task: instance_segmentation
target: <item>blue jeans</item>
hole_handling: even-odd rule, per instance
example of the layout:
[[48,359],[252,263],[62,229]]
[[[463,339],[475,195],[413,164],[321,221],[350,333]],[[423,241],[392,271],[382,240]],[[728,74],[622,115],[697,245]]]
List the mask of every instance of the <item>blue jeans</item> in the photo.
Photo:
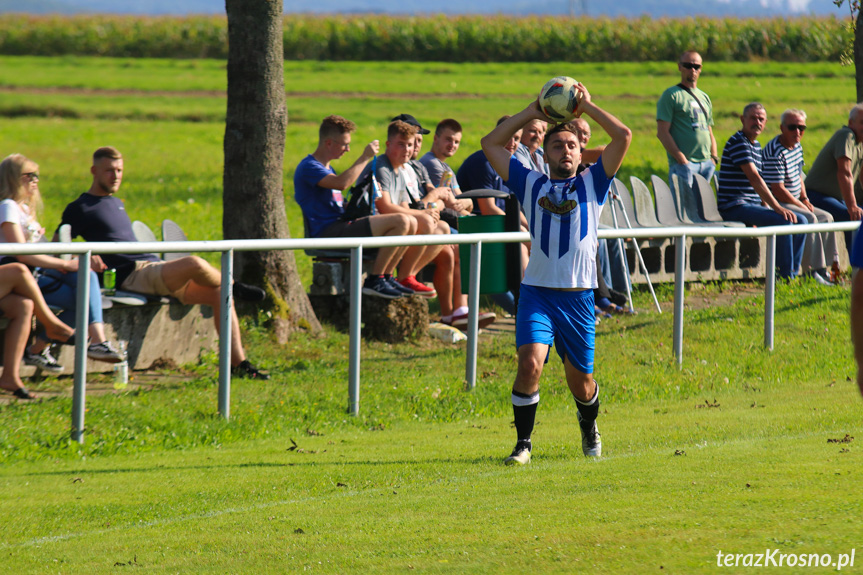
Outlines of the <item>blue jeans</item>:
[[[58,316],[60,320],[70,326],[75,326],[75,320],[77,283],[77,272],[63,273],[56,270],[45,270],[38,280],[38,284],[48,305],[59,307],[63,310]],[[101,295],[98,279],[96,273],[90,270],[89,319],[88,324],[99,323],[103,322]]]
[[[675,190],[672,176],[677,175],[679,181],[686,182],[689,186],[690,190],[695,190],[696,186],[694,180],[695,174],[701,174],[709,183],[715,172],[716,167],[712,160],[702,162],[689,162],[686,164],[679,164],[675,162],[669,165],[668,183],[671,190]],[[694,192],[694,198],[700,214],[704,213],[702,204],[700,194]]]
[[[816,207],[824,210],[830,213],[833,217],[835,222],[846,222],[851,220],[847,207],[844,201],[818,192],[807,188],[807,195],[811,203]],[[844,234],[846,249],[850,255],[851,246],[853,245],[852,239],[853,231],[846,231]]]
[[685,164],[674,163],[669,165],[669,185],[672,190],[674,189],[672,178],[673,173],[677,175],[679,180],[687,182],[691,188],[695,189],[694,178],[695,174],[701,174],[709,183],[713,176],[715,169],[715,165],[711,160],[703,162],[689,162]]
[[[785,278],[795,278],[800,269],[805,241],[805,234],[776,236],[776,264],[778,276]],[[749,226],[765,227],[767,226],[792,225],[792,222],[785,220],[783,216],[769,208],[756,204],[745,204],[726,209],[720,209],[720,213],[725,220],[742,222]],[[796,218],[793,224],[805,224],[800,218]]]

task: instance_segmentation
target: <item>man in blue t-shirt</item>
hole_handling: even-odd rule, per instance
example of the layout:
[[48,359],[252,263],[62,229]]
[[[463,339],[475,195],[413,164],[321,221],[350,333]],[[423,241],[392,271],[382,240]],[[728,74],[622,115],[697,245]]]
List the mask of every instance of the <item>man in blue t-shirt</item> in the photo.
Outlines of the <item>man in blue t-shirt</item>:
[[[319,141],[316,150],[301,161],[297,167],[294,176],[295,199],[301,208],[307,223],[310,237],[358,237],[401,236],[416,233],[415,222],[403,214],[381,214],[350,220],[344,220],[344,201],[342,193],[354,183],[379,150],[379,141],[375,140],[368,144],[361,155],[350,168],[338,175],[331,166],[331,162],[340,158],[350,149],[351,135],[356,128],[355,123],[336,115],[330,115],[322,121],[319,131]],[[363,287],[363,294],[392,299],[415,293],[394,281],[393,272],[404,254],[406,246],[380,247]]]
[[[124,290],[153,295],[169,295],[188,305],[207,305],[213,308],[216,330],[220,328],[219,320],[221,301],[221,272],[198,256],[188,256],[167,262],[152,254],[105,254],[100,257],[108,267],[116,269],[116,285]],[[72,237],[82,236],[87,242],[137,242],[123,201],[115,196],[121,185],[123,173],[123,157],[115,147],[101,147],[94,152],[91,170],[93,180],[89,190],[67,206],[63,212],[61,224],[70,224]],[[261,371],[245,357],[236,311],[231,307],[231,364],[234,375],[245,378],[267,380],[269,376]],[[260,288],[242,285],[243,289],[260,292],[261,297],[265,295]],[[234,293],[238,294],[239,284],[234,284]]]
[[[770,191],[762,176],[762,150],[757,138],[764,129],[767,118],[766,111],[760,103],[752,102],[745,107],[741,116],[742,129],[730,138],[723,149],[718,180],[717,202],[720,213],[725,220],[742,222],[750,226],[772,226],[802,224],[794,212],[782,206]],[[779,276],[788,279],[796,277],[800,269],[805,239],[805,234],[776,236],[776,265]]]

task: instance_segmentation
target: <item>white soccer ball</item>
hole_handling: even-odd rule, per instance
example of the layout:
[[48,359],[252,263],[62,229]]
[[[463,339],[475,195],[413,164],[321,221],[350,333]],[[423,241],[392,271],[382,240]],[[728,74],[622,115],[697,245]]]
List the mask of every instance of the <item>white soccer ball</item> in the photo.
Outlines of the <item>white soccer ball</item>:
[[577,108],[583,96],[575,87],[577,81],[572,78],[564,76],[558,76],[545,83],[539,94],[539,104],[544,114],[552,121],[558,123],[568,122],[576,117]]

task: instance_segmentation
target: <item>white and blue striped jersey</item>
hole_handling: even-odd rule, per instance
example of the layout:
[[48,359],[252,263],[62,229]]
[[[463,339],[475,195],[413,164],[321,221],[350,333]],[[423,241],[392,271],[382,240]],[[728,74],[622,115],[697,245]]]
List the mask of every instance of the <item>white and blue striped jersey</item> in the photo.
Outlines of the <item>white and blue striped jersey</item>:
[[552,180],[542,173],[525,168],[514,155],[510,160],[508,186],[516,195],[526,215],[532,240],[530,258],[523,280],[524,284],[540,287],[593,289],[597,287],[596,269],[597,233],[599,217],[608,194],[611,181],[605,174],[601,159],[577,176],[564,180]]
[[801,178],[804,162],[802,145],[798,143],[791,149],[786,148],[780,141],[780,136],[777,136],[767,144],[762,153],[763,157],[763,178],[768,187],[772,183],[782,183],[795,199],[801,196]]

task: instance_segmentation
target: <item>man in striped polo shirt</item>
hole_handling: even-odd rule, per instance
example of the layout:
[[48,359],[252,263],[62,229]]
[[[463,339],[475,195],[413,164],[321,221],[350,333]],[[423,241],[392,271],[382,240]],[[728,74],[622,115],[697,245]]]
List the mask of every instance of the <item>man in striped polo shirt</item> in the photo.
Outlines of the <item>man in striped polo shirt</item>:
[[[833,216],[827,211],[814,207],[807,197],[806,188],[802,178],[804,161],[801,141],[806,127],[806,115],[804,111],[796,109],[788,109],[782,114],[780,124],[780,133],[765,146],[763,153],[763,179],[782,206],[794,212],[808,223],[830,223],[834,221]],[[837,253],[836,244],[836,237],[834,232],[806,234],[803,256],[803,268],[817,282],[823,285],[835,285],[827,279],[827,267]]]
[[[762,150],[757,138],[764,129],[767,117],[764,107],[760,103],[752,102],[745,107],[741,116],[742,128],[728,140],[723,150],[720,166],[717,200],[720,213],[725,220],[742,222],[751,226],[767,226],[790,225],[801,223],[794,212],[782,206],[773,195],[762,178]],[[776,264],[778,276],[788,279],[795,278],[800,268],[805,236],[796,234],[776,236]]]
[[549,175],[525,167],[506,147],[512,136],[528,122],[547,120],[536,101],[500,124],[482,140],[482,147],[489,162],[519,199],[528,221],[532,245],[531,256],[522,281],[516,324],[518,367],[511,397],[518,442],[505,463],[510,464],[527,464],[531,456],[531,438],[539,396],[539,380],[553,343],[564,364],[567,383],[576,403],[584,456],[601,456],[601,443],[596,424],[599,408],[598,387],[593,377],[595,322],[592,290],[597,286],[596,261],[598,219],[614,176],[621,164],[631,141],[631,131],[619,120],[593,103],[587,90],[579,83],[577,87],[584,98],[577,109],[598,123],[612,138],[597,162],[576,176],[582,155],[576,128],[570,124],[559,124],[546,133],[543,143]]

